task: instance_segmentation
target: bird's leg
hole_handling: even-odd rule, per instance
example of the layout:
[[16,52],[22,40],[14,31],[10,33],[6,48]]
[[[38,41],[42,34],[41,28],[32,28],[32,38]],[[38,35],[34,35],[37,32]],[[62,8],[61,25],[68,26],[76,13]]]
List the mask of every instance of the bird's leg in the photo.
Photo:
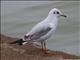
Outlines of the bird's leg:
[[43,50],[44,47],[43,46],[43,41],[41,41],[41,47],[43,52],[44,48]]
[[46,53],[47,55],[48,52],[46,46],[46,42],[45,41],[41,41],[42,52],[43,50],[45,54]]
[[46,54],[47,52],[46,43],[47,42],[43,41],[44,45],[44,50]]

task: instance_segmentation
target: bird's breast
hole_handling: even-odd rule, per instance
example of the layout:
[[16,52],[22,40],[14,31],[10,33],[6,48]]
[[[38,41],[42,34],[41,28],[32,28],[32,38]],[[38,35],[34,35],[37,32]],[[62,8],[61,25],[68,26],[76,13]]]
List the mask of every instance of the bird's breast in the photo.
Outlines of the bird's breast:
[[52,28],[56,28],[57,27],[57,23],[49,23],[49,26]]

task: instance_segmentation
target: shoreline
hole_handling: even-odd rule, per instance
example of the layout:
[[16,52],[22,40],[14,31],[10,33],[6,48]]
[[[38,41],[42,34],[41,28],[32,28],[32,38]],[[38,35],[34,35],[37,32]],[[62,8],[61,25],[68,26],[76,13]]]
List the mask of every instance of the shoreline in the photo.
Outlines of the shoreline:
[[24,60],[28,59],[29,60],[47,60],[51,59],[49,60],[57,59],[57,60],[61,59],[65,60],[66,59],[80,59],[80,56],[78,56],[66,53],[67,52],[58,51],[54,51],[48,50],[51,52],[49,54],[45,54],[41,49],[36,47],[32,44],[30,43],[31,44],[27,44],[22,46],[16,45],[18,44],[10,45],[9,43],[16,40],[18,38],[14,38],[10,37],[0,34],[1,41],[0,39],[1,45],[1,60],[6,60],[4,59],[9,60],[23,60],[24,57]]

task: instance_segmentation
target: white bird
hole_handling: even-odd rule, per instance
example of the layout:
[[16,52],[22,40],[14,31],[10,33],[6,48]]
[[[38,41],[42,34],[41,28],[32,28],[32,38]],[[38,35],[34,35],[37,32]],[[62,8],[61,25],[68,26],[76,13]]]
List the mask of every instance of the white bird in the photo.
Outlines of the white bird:
[[67,16],[62,14],[60,10],[56,8],[53,8],[49,13],[47,17],[42,21],[33,27],[31,31],[26,34],[23,38],[13,42],[10,44],[19,43],[19,45],[22,45],[27,43],[28,42],[40,42],[42,47],[42,50],[45,50],[45,53],[47,51],[46,46],[45,40],[47,40],[50,36],[51,38],[52,34],[54,34],[55,31],[58,24],[58,19],[60,16],[67,17]]

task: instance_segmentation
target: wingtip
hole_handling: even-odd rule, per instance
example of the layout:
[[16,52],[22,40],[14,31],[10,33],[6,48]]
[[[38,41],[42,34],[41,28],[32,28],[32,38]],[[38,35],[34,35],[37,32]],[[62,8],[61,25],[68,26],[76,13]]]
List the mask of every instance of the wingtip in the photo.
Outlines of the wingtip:
[[18,40],[11,42],[10,43],[10,44],[14,44],[22,42],[22,39],[18,39]]
[[[19,39],[17,40],[10,43],[11,44],[15,44],[22,45],[24,44],[22,43],[27,41],[23,41],[23,39]],[[24,43],[25,44],[27,43]]]

